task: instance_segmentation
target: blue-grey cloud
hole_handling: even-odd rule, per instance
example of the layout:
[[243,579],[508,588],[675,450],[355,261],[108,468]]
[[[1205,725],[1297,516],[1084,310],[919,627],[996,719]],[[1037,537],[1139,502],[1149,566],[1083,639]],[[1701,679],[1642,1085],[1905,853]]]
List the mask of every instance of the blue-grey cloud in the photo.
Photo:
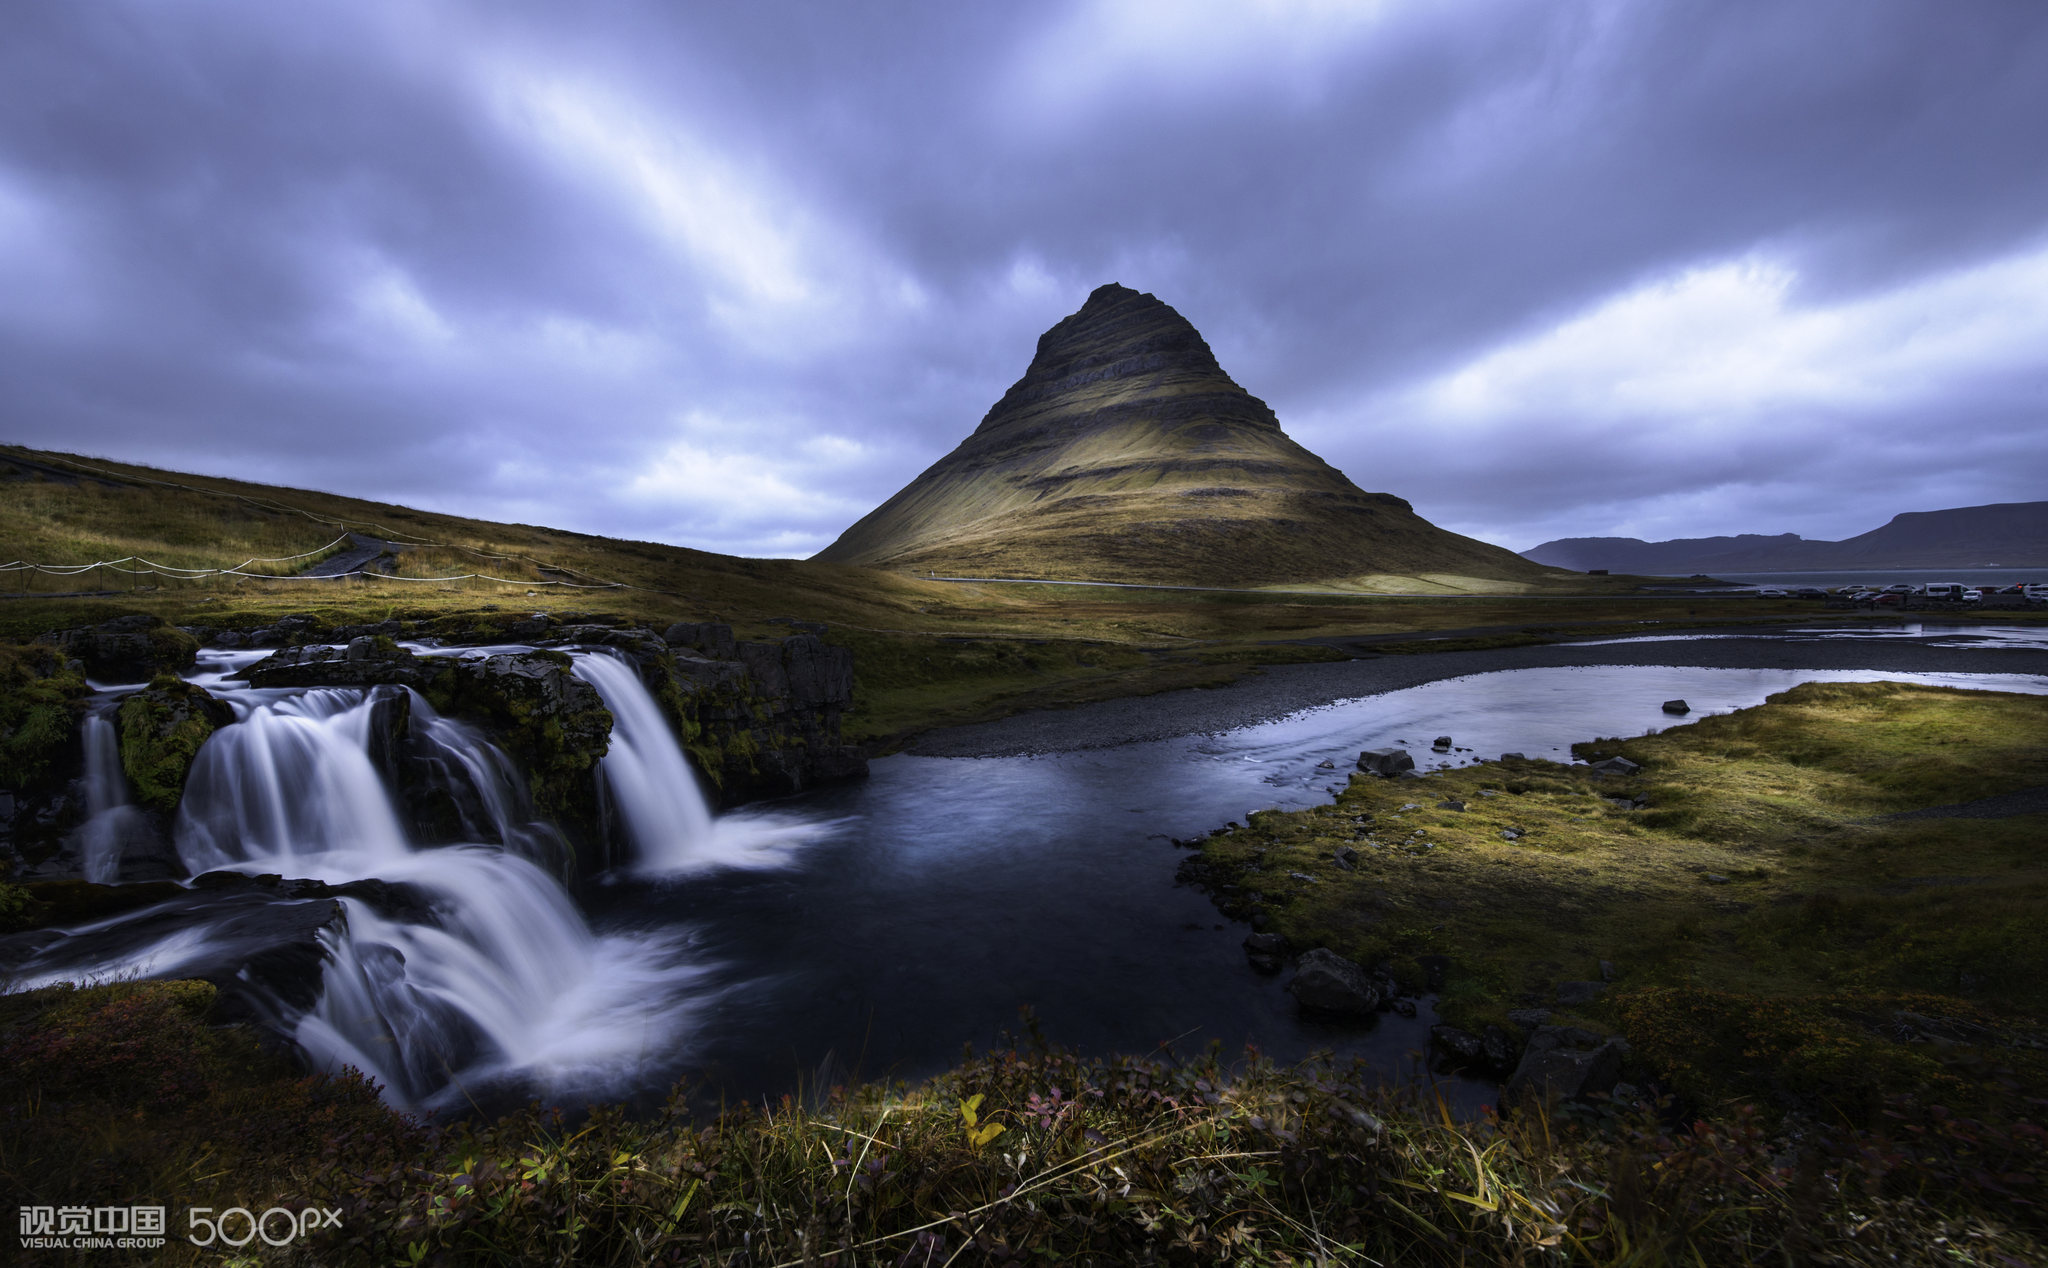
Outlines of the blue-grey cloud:
[[1023,368],[1037,334],[1109,279],[1155,292],[1196,321],[1238,380],[1274,405],[1286,427],[1366,487],[1398,492],[1443,523],[1517,547],[1562,534],[1855,533],[1902,510],[2039,496],[2048,470],[2037,436],[2048,408],[2048,294],[2048,11],[2029,1],[1614,4],[1507,1],[864,6],[334,2],[105,3],[17,6],[0,63],[0,432],[22,442],[743,553],[809,553],[956,443]]

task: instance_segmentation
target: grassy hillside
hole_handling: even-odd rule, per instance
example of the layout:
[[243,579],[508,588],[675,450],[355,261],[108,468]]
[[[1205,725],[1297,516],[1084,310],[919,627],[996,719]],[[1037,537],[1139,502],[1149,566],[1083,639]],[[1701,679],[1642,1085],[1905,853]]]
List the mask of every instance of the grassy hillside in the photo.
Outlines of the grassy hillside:
[[[313,612],[333,624],[475,612],[482,616],[532,611],[604,613],[659,627],[673,620],[726,620],[745,638],[787,634],[786,618],[821,621],[857,654],[857,708],[847,722],[852,735],[882,745],[925,726],[982,719],[1021,709],[1223,682],[1271,663],[1346,656],[1348,640],[1457,630],[1511,643],[1538,641],[1597,622],[1622,620],[1634,627],[1801,614],[1799,605],[1636,594],[1629,577],[1575,578],[1575,590],[1431,597],[943,583],[894,571],[820,561],[742,559],[655,543],[624,541],[534,526],[493,523],[336,495],[0,446],[0,559],[71,565],[135,557],[184,569],[231,568],[251,559],[287,559],[248,571],[293,574],[323,561],[348,532],[395,543],[388,565],[397,575],[336,580],[169,576],[111,568],[67,576],[20,571],[1,574],[0,639],[17,639],[141,610],[178,623],[253,628],[288,612]],[[506,580],[417,581],[475,572]]]

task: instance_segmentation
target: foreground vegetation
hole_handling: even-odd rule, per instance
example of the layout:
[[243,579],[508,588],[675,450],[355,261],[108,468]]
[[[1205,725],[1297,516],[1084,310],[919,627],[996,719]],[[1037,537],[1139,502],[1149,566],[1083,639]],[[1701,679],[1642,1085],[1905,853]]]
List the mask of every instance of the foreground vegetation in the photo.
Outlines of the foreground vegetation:
[[1598,1105],[1458,1122],[1421,1086],[1387,1086],[1368,1070],[1326,1062],[1281,1069],[1250,1053],[1231,1066],[1216,1056],[1092,1059],[1029,1042],[979,1055],[923,1087],[866,1085],[690,1120],[678,1095],[654,1116],[540,1111],[432,1125],[386,1111],[360,1078],[298,1078],[236,1030],[207,1026],[210,988],[194,982],[48,989],[5,1000],[6,1103],[0,1122],[0,1181],[19,1204],[170,1203],[173,1232],[162,1262],[223,1262],[176,1236],[188,1208],[335,1208],[341,1222],[282,1252],[252,1246],[229,1261],[359,1264],[909,1264],[1053,1262],[1303,1264],[2032,1263],[2043,1250],[2040,1211],[2022,1202],[1992,1210],[1986,1184],[2012,1191],[2040,1178],[2041,1131],[1962,1116],[1906,1097],[1888,1101],[1880,1131],[1808,1124],[1795,1138],[1743,1105],[1688,1119],[1665,1105]]

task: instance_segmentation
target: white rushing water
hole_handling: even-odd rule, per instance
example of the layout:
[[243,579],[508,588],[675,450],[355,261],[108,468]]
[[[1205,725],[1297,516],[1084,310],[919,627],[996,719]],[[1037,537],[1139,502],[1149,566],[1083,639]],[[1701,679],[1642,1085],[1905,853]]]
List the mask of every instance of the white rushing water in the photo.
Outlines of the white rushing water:
[[240,720],[207,741],[188,782],[177,831],[180,857],[195,875],[216,867],[338,882],[374,878],[408,888],[421,898],[426,913],[392,914],[350,897],[345,934],[324,936],[331,957],[318,1003],[297,1022],[295,1038],[319,1066],[357,1066],[386,1086],[389,1098],[411,1105],[462,1094],[463,1084],[509,1076],[544,1082],[572,1076],[582,1088],[603,1083],[608,1070],[628,1079],[641,1057],[673,1046],[687,1010],[681,990],[697,973],[681,962],[682,935],[597,937],[559,881],[513,850],[547,834],[511,820],[521,802],[507,761],[473,732],[426,712],[423,734],[436,745],[464,750],[463,765],[510,848],[472,844],[422,849],[410,841],[370,754],[376,700],[358,691],[315,689],[300,693],[240,692],[230,695]]
[[[564,885],[575,880],[575,856],[559,829],[537,818],[516,767],[472,725],[439,715],[422,696],[395,688],[255,689],[226,677],[239,663],[214,656],[194,675],[234,709],[237,721],[213,734],[194,760],[173,829],[179,859],[193,876],[220,869],[331,883],[381,882],[340,900],[346,919],[317,933],[327,955],[316,1000],[303,1009],[279,1005],[277,1019],[320,1068],[359,1067],[403,1105],[458,1103],[481,1085],[508,1082],[592,1091],[633,1085],[649,1060],[673,1061],[708,966],[688,962],[690,928],[670,921],[657,932],[595,934]],[[672,877],[720,868],[780,868],[833,826],[766,812],[716,817],[665,717],[627,660],[597,652],[578,654],[575,672],[598,690],[615,720],[600,775],[635,873]],[[168,974],[210,964],[268,936],[264,903],[306,901],[236,890],[234,901],[213,905],[178,899],[76,929],[17,967],[9,987]],[[130,802],[110,701],[85,721],[87,820],[72,845],[89,879],[118,880],[125,846],[151,836],[149,818]],[[415,839],[390,783],[402,756],[409,790],[427,789],[437,834],[459,833],[467,843],[429,845]],[[402,754],[390,752],[392,711],[406,712]]]
[[131,804],[121,763],[117,730],[110,710],[101,709],[86,717],[82,729],[88,818],[78,831],[75,844],[85,880],[107,884],[118,880],[122,855],[128,843],[146,836],[150,828],[141,810]]
[[610,747],[601,761],[602,773],[633,851],[633,870],[643,875],[679,875],[725,868],[769,869],[790,866],[802,847],[830,833],[835,825],[770,812],[744,811],[716,819],[694,772],[674,737],[660,708],[629,661],[610,653],[590,652],[576,655],[573,673],[596,688],[614,719]]

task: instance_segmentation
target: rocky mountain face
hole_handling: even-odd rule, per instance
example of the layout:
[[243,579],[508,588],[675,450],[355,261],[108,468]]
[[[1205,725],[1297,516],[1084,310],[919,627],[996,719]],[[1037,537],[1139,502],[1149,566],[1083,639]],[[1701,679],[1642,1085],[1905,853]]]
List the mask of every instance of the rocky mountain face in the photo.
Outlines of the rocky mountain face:
[[1237,586],[1336,581],[1373,575],[1535,580],[1544,572],[1509,551],[1438,529],[1390,493],[1368,493],[1284,434],[1271,408],[1229,378],[1192,324],[1156,297],[1113,284],[1094,290],[1083,307],[1041,336],[1032,364],[960,446],[843,534],[817,559],[948,575]]
[[2048,567],[2048,501],[1989,505],[1900,514],[1881,527],[1842,541],[1808,540],[1791,533],[1771,536],[1755,534],[1652,542],[1623,537],[1572,538],[1550,541],[1524,552],[1525,557],[1547,565],[1578,570],[1597,568],[1638,574],[1671,575],[1724,572],[1804,571],[1898,568]]

